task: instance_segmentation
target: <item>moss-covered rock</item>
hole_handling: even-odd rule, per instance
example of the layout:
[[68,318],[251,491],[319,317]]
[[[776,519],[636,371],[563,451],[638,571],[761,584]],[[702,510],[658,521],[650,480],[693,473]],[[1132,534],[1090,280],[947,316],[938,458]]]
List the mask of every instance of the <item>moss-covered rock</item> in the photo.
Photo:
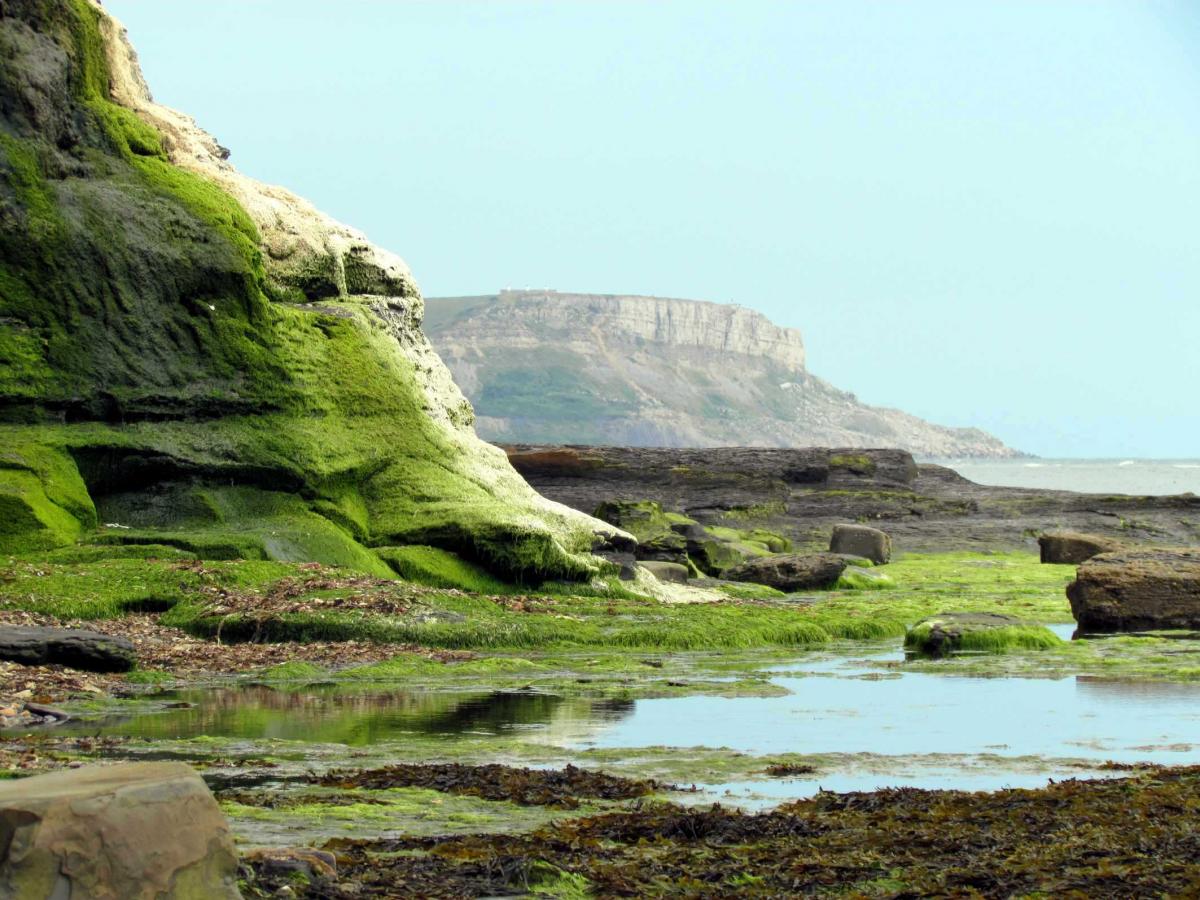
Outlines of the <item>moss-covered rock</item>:
[[[153,103],[120,28],[93,0],[13,0],[0,13],[0,446],[6,449],[0,464],[0,553],[65,545],[96,527],[96,506],[132,515],[126,538],[204,549],[213,544],[282,559],[303,558],[383,572],[372,546],[429,543],[459,553],[510,579],[589,578],[605,567],[589,551],[615,533],[607,526],[539,497],[509,466],[502,452],[479,441],[471,428],[473,413],[421,333],[422,299],[404,263],[290,194],[243,177],[224,160],[227,154],[189,119]],[[162,498],[185,498],[178,510]]]
[[943,656],[962,651],[1001,653],[1017,649],[1047,649],[1061,645],[1063,641],[1046,627],[1025,622],[1011,615],[979,612],[941,613],[925,619],[910,628],[905,639],[905,649],[931,656]]

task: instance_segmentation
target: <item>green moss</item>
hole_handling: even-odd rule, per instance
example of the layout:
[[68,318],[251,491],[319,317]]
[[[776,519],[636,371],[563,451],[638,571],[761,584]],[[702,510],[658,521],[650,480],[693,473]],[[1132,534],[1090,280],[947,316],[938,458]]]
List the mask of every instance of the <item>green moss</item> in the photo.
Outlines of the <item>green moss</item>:
[[897,587],[896,582],[888,575],[867,570],[862,570],[857,565],[846,569],[839,578],[836,586],[836,590],[889,590]]
[[874,475],[875,467],[874,460],[864,454],[834,454],[829,457],[828,464],[831,469],[839,469],[860,475]]
[[452,588],[480,593],[502,594],[513,592],[513,587],[490,575],[480,567],[465,561],[450,552],[426,546],[376,548],[376,552],[398,575],[407,580],[435,587]]
[[[171,165],[156,130],[111,100],[102,12],[83,0],[71,0],[22,13],[33,27],[58,42],[69,60],[70,99],[59,98],[76,125],[67,179],[62,178],[64,150],[21,120],[5,121],[0,175],[13,199],[0,219],[0,416],[0,446],[19,442],[78,462],[87,491],[99,501],[132,485],[245,486],[275,497],[259,528],[246,516],[223,526],[143,524],[125,539],[172,544],[198,554],[304,558],[382,574],[385,570],[367,545],[424,544],[444,547],[515,581],[588,580],[609,568],[590,554],[592,535],[587,520],[542,503],[509,467],[502,453],[430,417],[425,379],[368,300],[338,300],[336,313],[269,301],[276,291],[265,275],[258,233],[244,209],[215,183]],[[35,497],[13,501],[35,511],[21,532],[43,532],[32,543],[0,535],[0,552],[66,541],[70,525]],[[350,266],[346,289],[393,295],[411,290]],[[19,108],[7,85],[0,84],[0,107]],[[11,495],[32,497],[24,482]],[[466,413],[452,409],[449,416],[463,423]]]
[[[1043,626],[1028,624],[1015,624],[1001,627],[964,627],[960,635],[956,636],[948,650],[952,652],[1005,653],[1014,650],[1043,650],[1058,647],[1063,643],[1053,632]],[[938,623],[935,619],[919,623],[911,628],[905,636],[905,648],[919,652],[930,652],[934,646],[931,638]]]
[[295,660],[275,665],[257,673],[255,677],[270,681],[309,681],[317,679],[327,674],[325,670],[313,663],[301,660]]

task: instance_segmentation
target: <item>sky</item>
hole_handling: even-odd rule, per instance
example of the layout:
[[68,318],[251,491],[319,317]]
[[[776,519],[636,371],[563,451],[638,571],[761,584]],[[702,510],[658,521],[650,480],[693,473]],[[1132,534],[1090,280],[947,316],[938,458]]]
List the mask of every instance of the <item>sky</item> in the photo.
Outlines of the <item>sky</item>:
[[943,424],[982,426],[1021,450],[1050,457],[1200,457],[1200,9],[1195,0],[795,0],[791,2],[683,0],[391,0],[106,0],[105,6],[127,25],[156,100],[188,112],[232,151],[232,162],[257,179],[285,185],[405,258],[427,296],[495,293],[502,286],[659,295],[739,303],[805,334],[810,371],[874,404],[897,407]]

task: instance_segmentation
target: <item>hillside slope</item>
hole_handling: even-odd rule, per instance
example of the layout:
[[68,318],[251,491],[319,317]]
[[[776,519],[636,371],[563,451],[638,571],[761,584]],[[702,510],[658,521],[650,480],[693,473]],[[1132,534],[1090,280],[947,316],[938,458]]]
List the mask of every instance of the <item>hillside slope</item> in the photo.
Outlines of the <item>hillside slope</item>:
[[507,576],[587,577],[600,565],[589,552],[612,528],[538,496],[511,468],[502,453],[475,437],[470,408],[420,330],[423,300],[404,262],[290,193],[241,176],[228,161],[229,153],[187,117],[153,102],[123,31],[94,0],[7,0],[0,8],[0,552],[29,552],[68,544],[82,536],[120,542],[171,543],[209,555],[311,560],[387,571],[370,547],[410,543],[437,544],[480,560]]
[[757,312],[736,306],[658,297],[572,294],[549,291],[505,291],[491,296],[428,299],[425,331],[475,408],[477,429],[483,438],[506,443],[566,443],[623,446],[894,447],[923,456],[1013,456],[1017,453],[981,429],[941,427],[895,409],[868,406],[805,370],[804,346],[799,331],[779,327]]

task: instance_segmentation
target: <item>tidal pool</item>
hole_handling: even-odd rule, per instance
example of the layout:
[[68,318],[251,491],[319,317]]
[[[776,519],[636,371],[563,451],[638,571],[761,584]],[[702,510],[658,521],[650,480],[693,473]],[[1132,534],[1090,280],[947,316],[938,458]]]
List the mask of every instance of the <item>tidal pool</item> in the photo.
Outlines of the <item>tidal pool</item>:
[[[671,748],[714,748],[763,760],[761,767],[741,764],[727,778],[710,774],[704,787],[708,796],[728,794],[758,805],[829,790],[866,790],[889,786],[976,789],[1043,785],[1048,778],[1074,777],[1103,771],[1102,763],[1200,764],[1200,683],[1130,682],[1079,676],[1058,679],[946,676],[879,667],[879,663],[903,659],[898,646],[875,647],[851,657],[812,653],[772,670],[771,683],[787,691],[783,696],[676,696],[659,699],[611,700],[536,691],[415,691],[334,683],[285,688],[256,685],[174,692],[154,698],[163,704],[155,711],[68,724],[62,730],[161,739],[184,739],[202,736],[248,740],[277,739],[359,747],[374,745],[402,755],[406,746],[435,737],[439,755],[453,757],[455,741],[482,735],[497,738],[496,747],[540,747],[542,758],[590,758],[615,766]],[[774,756],[813,761],[814,772],[769,779],[763,771]]]

